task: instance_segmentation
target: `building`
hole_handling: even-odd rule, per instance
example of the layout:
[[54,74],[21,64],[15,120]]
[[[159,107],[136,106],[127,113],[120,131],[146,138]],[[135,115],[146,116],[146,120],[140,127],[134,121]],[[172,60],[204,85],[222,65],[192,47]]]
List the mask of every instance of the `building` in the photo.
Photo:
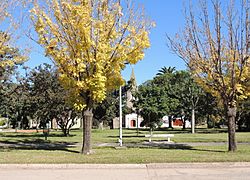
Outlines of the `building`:
[[[123,127],[128,128],[142,128],[140,125],[143,120],[143,118],[135,113],[135,108],[133,108],[133,102],[134,98],[133,96],[133,92],[135,92],[138,90],[137,87],[136,79],[135,77],[134,70],[132,67],[132,70],[129,82],[131,86],[131,87],[126,93],[126,107],[129,107],[127,108],[132,109],[133,113],[127,114],[125,114],[125,119],[123,119]],[[117,117],[113,119],[113,128],[119,128],[119,117]]]
[[129,114],[125,115],[125,128],[143,128],[140,125],[143,120],[143,118],[135,113],[135,108],[133,108],[133,102],[131,101],[135,100],[133,96],[133,93],[137,91],[138,89],[134,72],[134,71],[133,67],[132,70],[130,78],[130,82],[131,88],[127,91],[126,96],[127,97],[126,102],[126,106],[131,109],[132,109],[134,113]]

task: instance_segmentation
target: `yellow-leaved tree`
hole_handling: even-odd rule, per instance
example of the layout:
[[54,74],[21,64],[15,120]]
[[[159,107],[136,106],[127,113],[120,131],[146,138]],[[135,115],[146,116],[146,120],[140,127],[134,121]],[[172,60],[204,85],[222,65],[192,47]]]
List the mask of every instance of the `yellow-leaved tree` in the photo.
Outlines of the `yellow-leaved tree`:
[[[18,51],[20,50],[16,47],[15,47],[13,42],[15,41],[13,35],[17,28],[19,24],[18,18],[14,17],[14,10],[18,7],[19,7],[23,5],[23,1],[22,0],[18,1],[19,0],[1,0],[0,5],[0,84],[0,90],[2,90],[2,82],[6,80],[6,78],[9,78],[9,75],[15,66],[15,65],[19,65],[28,59],[27,58],[22,51]],[[16,15],[18,14],[17,12]]]
[[[250,95],[249,83],[250,79],[250,56],[249,52],[250,44],[250,35],[249,0],[236,1],[232,0],[226,4],[222,4],[220,0],[213,0],[209,1],[203,0],[199,1],[200,7],[195,9],[201,9],[200,13],[195,14],[191,4],[185,11],[186,18],[186,23],[182,32],[177,34],[175,38],[171,38],[168,36],[169,47],[182,59],[186,62],[197,82],[207,91],[216,97],[224,105],[225,117],[228,123],[228,137],[229,141],[228,146],[228,150],[233,152],[237,150],[235,135],[236,124],[235,120],[237,107],[239,100],[249,97]],[[224,5],[228,8],[221,8]],[[211,4],[206,4],[211,1]],[[208,7],[211,7],[210,11]],[[224,13],[223,9],[226,9]]]
[[142,9],[133,9],[134,5],[129,5],[128,1],[112,0],[53,0],[40,2],[35,1],[31,16],[35,29],[39,36],[38,42],[45,48],[46,55],[51,58],[60,71],[60,81],[65,88],[70,92],[68,98],[69,101],[76,109],[81,110],[84,118],[83,123],[83,146],[81,152],[85,154],[91,154],[91,148],[92,109],[94,103],[102,102],[105,98],[106,92],[118,87],[123,84],[123,79],[121,75],[121,70],[125,68],[126,63],[134,64],[144,58],[144,49],[150,47],[149,36],[149,31],[152,25],[145,17]]

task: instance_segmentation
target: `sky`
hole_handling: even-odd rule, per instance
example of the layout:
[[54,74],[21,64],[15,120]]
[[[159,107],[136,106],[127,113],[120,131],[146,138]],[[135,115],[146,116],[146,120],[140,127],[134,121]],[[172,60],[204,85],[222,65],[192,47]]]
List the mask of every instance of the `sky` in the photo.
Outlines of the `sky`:
[[[186,68],[184,62],[175,55],[170,52],[166,45],[166,33],[173,36],[183,25],[183,21],[182,6],[183,0],[135,0],[135,3],[144,6],[145,10],[145,14],[152,20],[156,23],[156,27],[151,30],[150,35],[151,47],[145,51],[145,55],[144,59],[140,61],[135,65],[133,65],[137,83],[138,85],[144,82],[153,78],[160,69],[164,66],[169,67],[169,66],[174,67],[178,70],[184,69]],[[39,65],[43,63],[50,63],[51,61],[47,58],[45,58],[41,50],[38,46],[34,44],[35,47],[30,55],[30,60],[24,65],[26,65],[32,68]],[[131,73],[131,65],[127,65],[127,67],[122,72],[123,78],[127,81],[129,80]]]
[[[145,14],[151,18],[156,24],[156,27],[152,29],[150,35],[151,47],[145,51],[145,58],[133,66],[137,82],[138,85],[144,82],[153,78],[162,67],[166,66],[176,67],[177,70],[181,70],[186,69],[184,62],[170,51],[166,45],[167,41],[166,34],[173,36],[182,28],[184,24],[183,11],[183,0],[137,0],[136,2],[143,5],[145,9]],[[122,72],[124,79],[129,80],[131,72],[131,66],[129,66]]]

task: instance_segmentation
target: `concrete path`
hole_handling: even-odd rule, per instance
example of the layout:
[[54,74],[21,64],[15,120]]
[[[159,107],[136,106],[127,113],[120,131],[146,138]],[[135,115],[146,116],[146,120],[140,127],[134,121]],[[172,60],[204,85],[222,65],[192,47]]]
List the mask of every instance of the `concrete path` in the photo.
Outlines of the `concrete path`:
[[70,180],[115,180],[159,180],[163,179],[174,180],[246,180],[250,179],[250,163],[173,163],[169,164],[119,164],[115,165],[99,164],[23,164],[19,165],[15,164],[0,164],[0,179],[3,180]]

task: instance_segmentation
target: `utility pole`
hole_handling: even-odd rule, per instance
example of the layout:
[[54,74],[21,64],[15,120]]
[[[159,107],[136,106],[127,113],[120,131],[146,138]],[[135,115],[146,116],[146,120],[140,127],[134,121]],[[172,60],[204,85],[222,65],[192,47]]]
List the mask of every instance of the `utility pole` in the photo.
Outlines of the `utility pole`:
[[118,125],[120,125],[119,132],[119,145],[121,148],[122,144],[122,89],[120,85],[119,92],[119,116],[120,114],[119,119],[120,124]]
[[192,110],[191,123],[192,134],[196,133],[195,132],[195,112],[194,107]]

